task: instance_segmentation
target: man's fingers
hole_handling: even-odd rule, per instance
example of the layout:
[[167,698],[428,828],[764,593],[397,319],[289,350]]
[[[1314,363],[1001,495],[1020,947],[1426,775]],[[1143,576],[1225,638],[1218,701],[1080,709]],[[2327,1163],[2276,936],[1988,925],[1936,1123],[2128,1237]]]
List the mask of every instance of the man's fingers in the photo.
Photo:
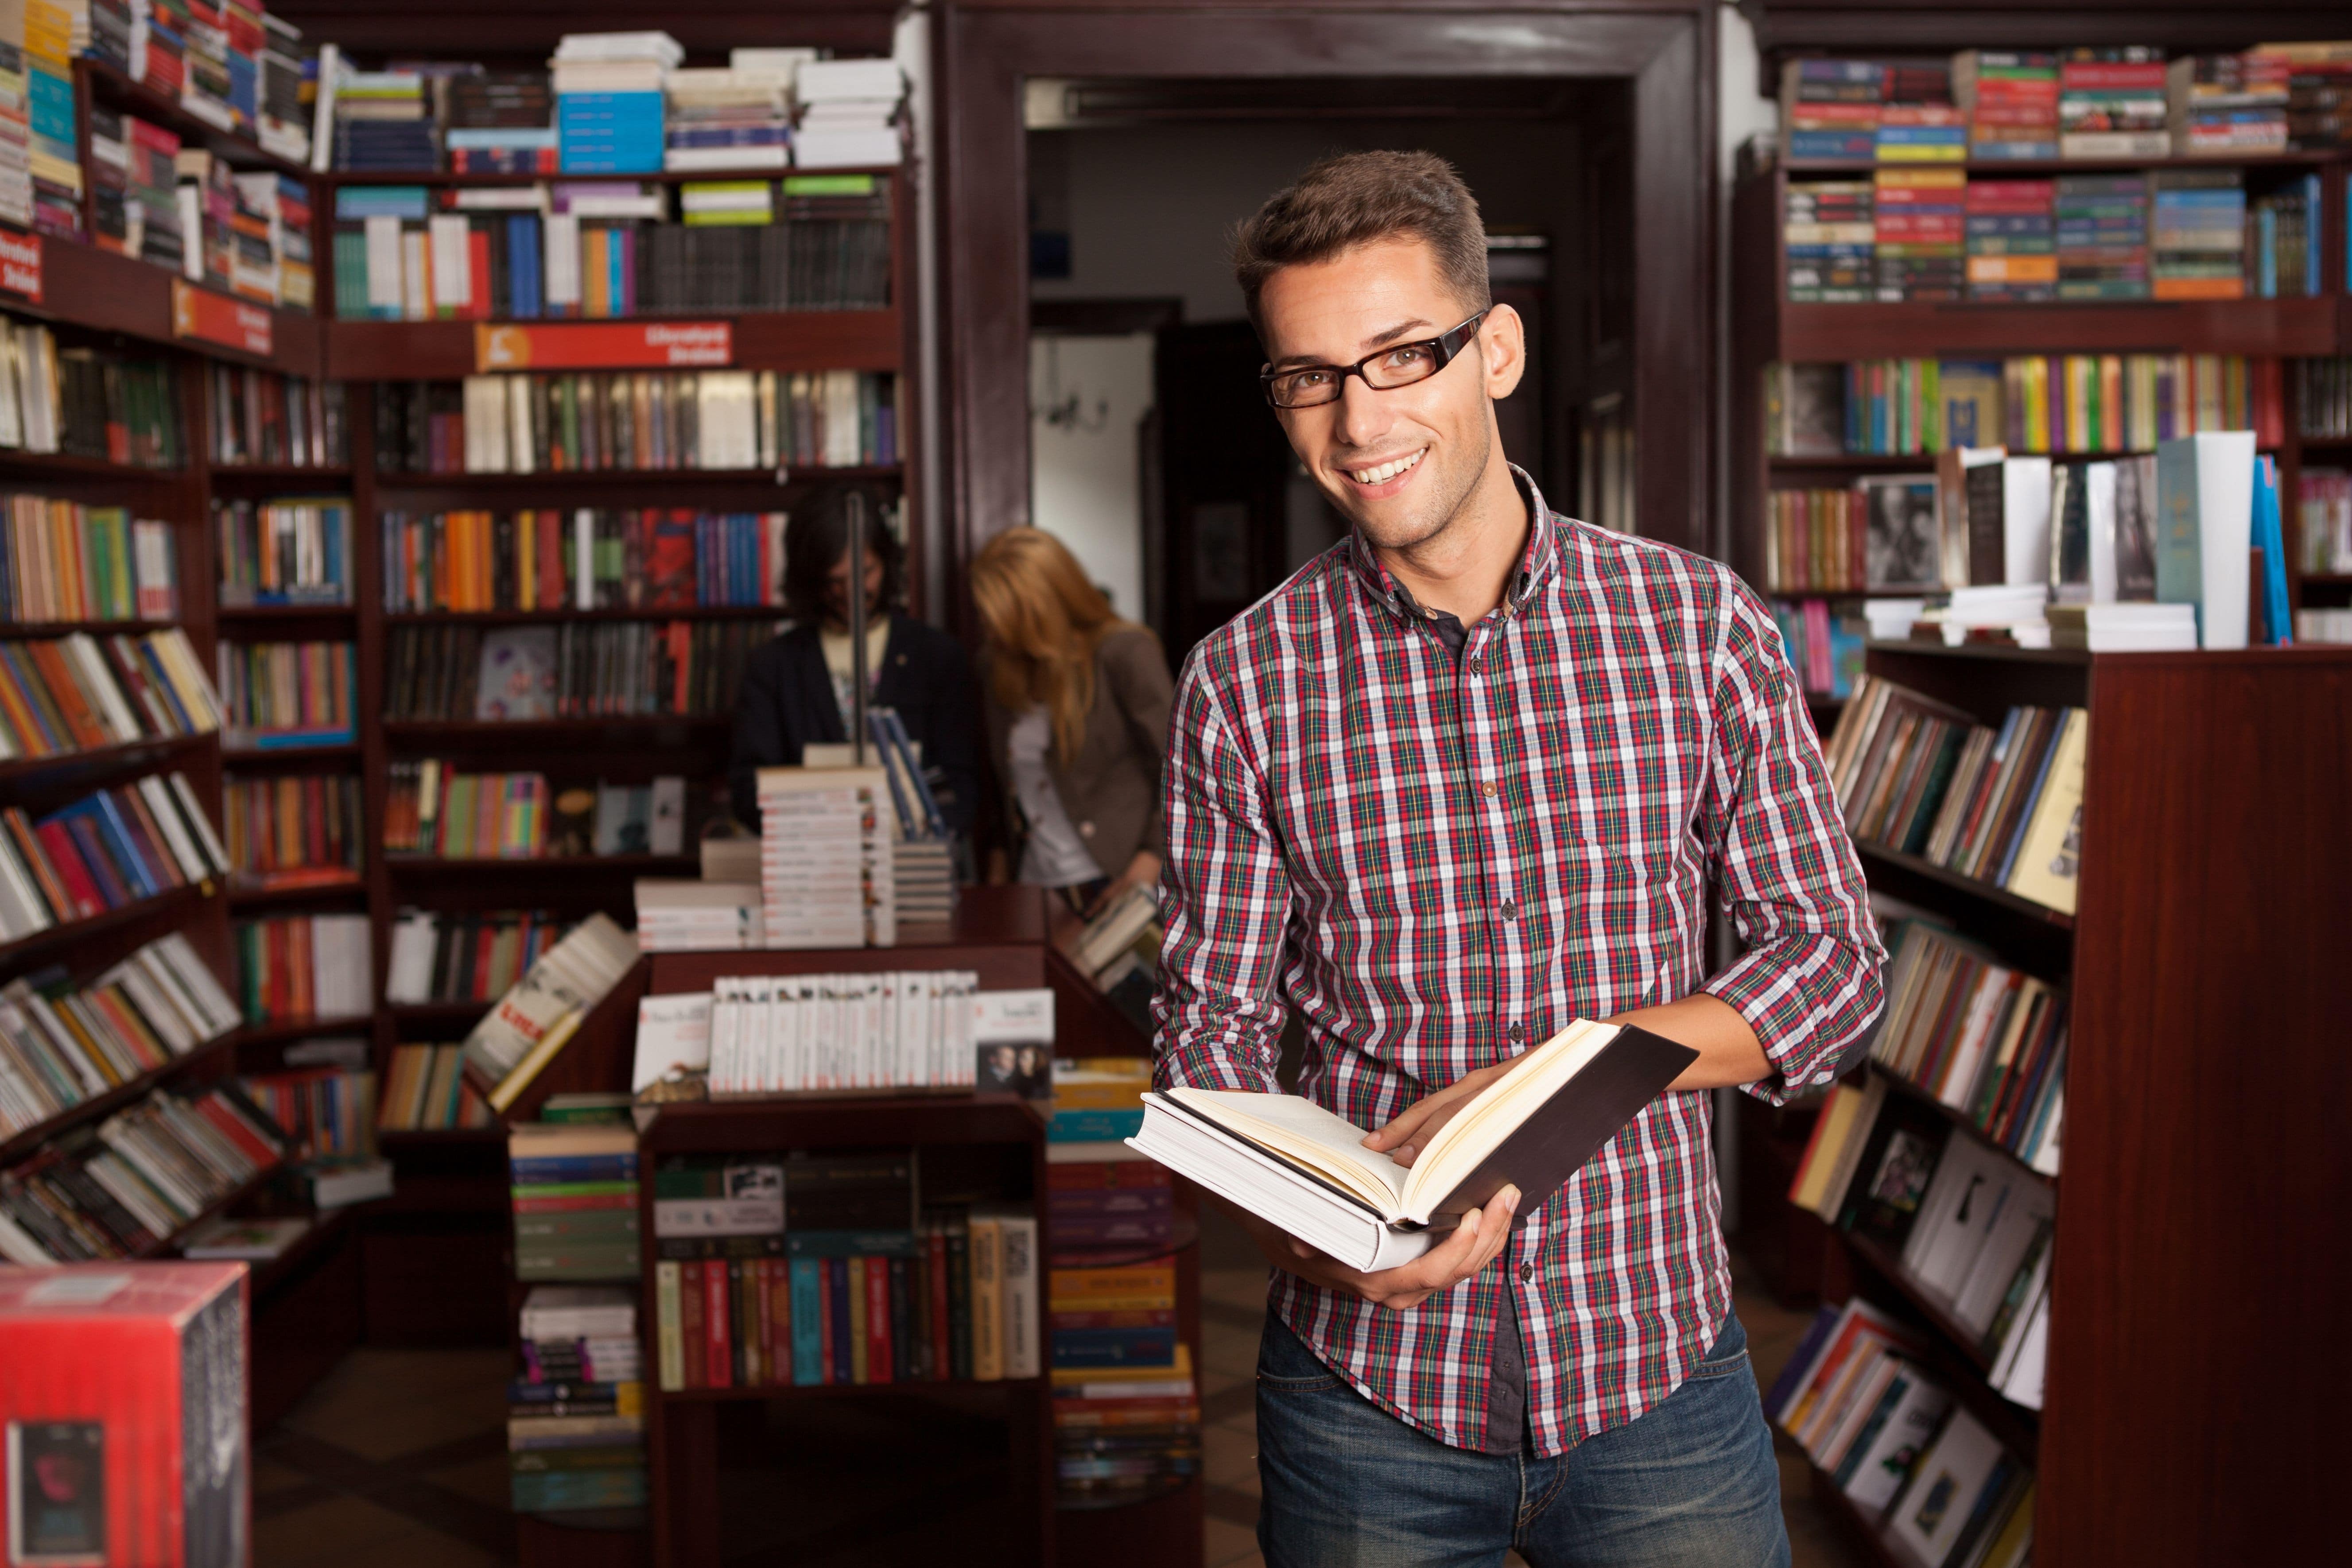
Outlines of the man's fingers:
[[1380,1128],[1366,1135],[1362,1141],[1364,1146],[1377,1150],[1391,1149],[1409,1137],[1446,1102],[1443,1098],[1444,1090],[1438,1095],[1428,1098],[1409,1108]]

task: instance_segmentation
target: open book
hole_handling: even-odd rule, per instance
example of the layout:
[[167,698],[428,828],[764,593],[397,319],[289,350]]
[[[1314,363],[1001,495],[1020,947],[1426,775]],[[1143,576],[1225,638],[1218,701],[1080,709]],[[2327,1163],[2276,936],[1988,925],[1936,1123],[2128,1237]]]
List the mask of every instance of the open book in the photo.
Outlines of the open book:
[[1411,1167],[1361,1145],[1366,1131],[1300,1096],[1180,1088],[1145,1095],[1145,1121],[1131,1146],[1343,1263],[1366,1271],[1394,1267],[1423,1253],[1468,1210],[1481,1207],[1507,1184],[1520,1188],[1519,1220],[1542,1204],[1697,1058],[1696,1051],[1639,1028],[1580,1020],[1518,1060],[1513,1069],[1466,1102],[1419,1152]]

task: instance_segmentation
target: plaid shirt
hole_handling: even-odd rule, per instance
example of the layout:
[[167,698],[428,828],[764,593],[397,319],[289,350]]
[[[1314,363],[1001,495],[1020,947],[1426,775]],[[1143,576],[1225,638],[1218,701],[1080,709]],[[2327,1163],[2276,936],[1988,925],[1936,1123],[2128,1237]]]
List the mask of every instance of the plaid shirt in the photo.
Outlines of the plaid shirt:
[[[1270,1091],[1286,1000],[1306,1026],[1305,1093],[1361,1127],[1378,1126],[1427,1093],[1541,1042],[1570,1023],[1708,992],[1740,1011],[1761,1040],[1776,1074],[1753,1091],[1771,1097],[1831,1079],[1838,1055],[1878,1014],[1882,951],[1827,773],[1769,614],[1724,565],[1552,514],[1521,473],[1533,527],[1505,604],[1471,627],[1457,663],[1418,605],[1354,534],[1196,647],[1180,680],[1164,770],[1168,914],[1157,999],[1159,1083]],[[1706,1352],[1731,1300],[1710,1141],[1710,1094],[1664,1093],[1517,1230],[1496,1264],[1409,1311],[1391,1312],[1276,1272],[1274,1310],[1360,1393],[1433,1437],[1460,1447],[1486,1447],[1488,1380],[1503,1291],[1513,1290],[1527,1363],[1527,1417],[1538,1450],[1550,1456],[1639,1416],[1672,1393]],[[1707,979],[1704,902],[1710,876],[1723,889],[1748,952]]]

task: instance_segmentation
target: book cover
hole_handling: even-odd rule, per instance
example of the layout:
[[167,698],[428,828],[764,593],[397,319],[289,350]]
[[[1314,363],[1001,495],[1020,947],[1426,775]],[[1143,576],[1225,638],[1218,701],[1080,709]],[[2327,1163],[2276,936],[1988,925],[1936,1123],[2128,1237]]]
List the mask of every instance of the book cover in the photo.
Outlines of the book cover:
[[1872,591],[1912,589],[1932,591],[1943,586],[1939,489],[1935,479],[1917,476],[1865,477],[1855,482],[1865,501],[1866,582]]
[[509,721],[544,719],[555,716],[557,628],[551,626],[502,627],[486,634],[481,642],[474,713],[476,720]]
[[2252,430],[2205,432],[2159,443],[2158,449],[2158,531],[2156,544],[2156,597],[2158,602],[2192,604],[2198,607],[2200,647],[2208,650],[2244,648],[2249,643],[2249,583],[2255,438]]

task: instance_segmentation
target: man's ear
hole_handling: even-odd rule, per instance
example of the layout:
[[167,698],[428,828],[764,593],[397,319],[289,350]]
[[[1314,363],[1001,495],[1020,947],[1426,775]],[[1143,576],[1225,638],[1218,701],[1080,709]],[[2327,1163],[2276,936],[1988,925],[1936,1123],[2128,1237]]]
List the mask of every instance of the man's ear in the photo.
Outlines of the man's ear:
[[1520,383],[1527,367],[1527,350],[1523,320],[1510,305],[1498,303],[1492,305],[1477,338],[1488,398],[1497,400],[1508,397]]

